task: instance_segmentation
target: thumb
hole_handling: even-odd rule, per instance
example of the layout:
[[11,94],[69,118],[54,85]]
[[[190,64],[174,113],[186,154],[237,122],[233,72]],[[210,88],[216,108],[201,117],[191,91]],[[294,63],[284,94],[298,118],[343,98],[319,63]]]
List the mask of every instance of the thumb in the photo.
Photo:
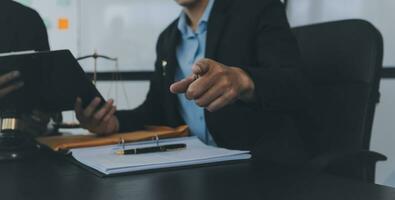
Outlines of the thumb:
[[203,76],[205,74],[209,71],[211,66],[214,66],[215,62],[215,61],[209,59],[203,58],[205,59],[201,59],[194,64],[192,68],[192,72],[197,75]]
[[190,76],[175,83],[174,83],[170,86],[170,90],[173,94],[184,93],[186,92],[190,84],[196,80],[196,75],[192,75]]

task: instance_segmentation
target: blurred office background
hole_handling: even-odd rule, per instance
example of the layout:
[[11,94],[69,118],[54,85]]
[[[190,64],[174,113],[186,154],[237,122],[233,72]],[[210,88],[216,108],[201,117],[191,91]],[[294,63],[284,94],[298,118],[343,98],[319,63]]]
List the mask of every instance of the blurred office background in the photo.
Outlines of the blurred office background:
[[[101,78],[107,81],[98,81],[98,88],[106,98],[115,98],[117,106],[122,109],[135,107],[143,101],[148,89],[149,83],[146,79],[154,68],[153,64],[155,59],[155,43],[160,32],[173,20],[180,14],[180,7],[175,4],[173,0],[37,0],[16,0],[37,10],[43,18],[48,29],[50,42],[52,50],[61,49],[70,49],[76,57],[89,55],[95,52],[119,59],[118,65],[112,61],[98,60],[98,71]],[[376,183],[395,187],[395,110],[395,98],[395,28],[393,24],[395,4],[395,0],[382,0],[378,1],[366,0],[288,0],[288,16],[292,27],[297,26],[341,19],[358,18],[366,19],[372,23],[382,32],[385,41],[385,53],[384,64],[386,69],[383,73],[381,88],[381,101],[377,108],[371,143],[372,149],[388,156],[389,160],[378,165]],[[80,63],[88,73],[93,71],[93,60],[85,60]],[[71,113],[66,113],[67,120],[75,120]],[[120,76],[114,76],[113,72],[122,72]],[[113,79],[123,79],[126,81],[110,81]]]
[[376,183],[388,185],[395,187],[395,104],[395,74],[393,73],[395,69],[395,25],[393,24],[395,4],[395,0],[381,0],[377,1],[363,0],[288,0],[288,17],[292,26],[299,26],[309,24],[343,19],[358,18],[364,19],[375,25],[381,32],[384,38],[384,66],[386,69],[383,73],[384,78],[382,79],[380,91],[381,93],[381,100],[377,108],[373,128],[371,144],[371,149],[382,153],[388,156],[388,161],[377,164]]

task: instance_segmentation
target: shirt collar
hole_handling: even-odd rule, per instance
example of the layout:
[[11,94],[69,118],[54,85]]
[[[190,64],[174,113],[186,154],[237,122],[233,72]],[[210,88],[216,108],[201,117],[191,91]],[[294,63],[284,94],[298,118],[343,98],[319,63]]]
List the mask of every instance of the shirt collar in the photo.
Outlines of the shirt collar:
[[[198,27],[196,31],[197,34],[201,34],[205,32],[207,29],[207,23],[208,23],[211,12],[212,11],[215,0],[208,0],[208,3],[206,8],[199,22]],[[184,37],[190,38],[195,36],[195,34],[188,24],[187,21],[187,16],[184,11],[182,11],[179,18],[178,25],[179,26],[177,26],[179,30]]]

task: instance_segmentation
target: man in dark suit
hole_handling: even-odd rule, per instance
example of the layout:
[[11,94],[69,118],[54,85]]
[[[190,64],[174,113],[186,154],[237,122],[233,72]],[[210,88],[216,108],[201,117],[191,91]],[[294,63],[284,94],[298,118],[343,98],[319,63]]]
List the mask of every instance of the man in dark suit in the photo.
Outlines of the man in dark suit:
[[192,133],[208,144],[237,149],[250,149],[268,159],[294,159],[298,153],[302,151],[298,142],[297,124],[293,118],[294,114],[303,111],[308,103],[309,97],[308,84],[301,69],[301,61],[296,40],[290,31],[283,4],[278,0],[175,0],[184,8],[179,18],[164,30],[160,36],[157,45],[157,56],[155,71],[146,100],[140,107],[129,111],[116,111],[112,100],[108,101],[103,108],[97,109],[101,100],[95,99],[84,111],[81,106],[81,100],[77,99],[76,108],[77,116],[83,127],[98,134],[106,134],[141,129],[146,125],[159,125],[178,126],[187,123]]
[[[0,0],[0,25],[2,28],[0,32],[0,53],[30,50],[42,51],[49,50],[48,38],[46,28],[41,18],[37,12],[16,2],[9,0]],[[0,98],[4,97],[8,94],[18,89],[23,86],[23,82],[16,83],[11,85],[8,83],[19,77],[19,72],[16,71],[0,76]]]

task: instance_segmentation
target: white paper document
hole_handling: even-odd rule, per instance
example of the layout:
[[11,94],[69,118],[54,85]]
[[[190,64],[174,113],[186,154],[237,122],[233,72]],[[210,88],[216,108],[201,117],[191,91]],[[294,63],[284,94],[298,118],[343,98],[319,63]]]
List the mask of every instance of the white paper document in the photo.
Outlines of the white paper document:
[[[129,155],[117,155],[116,151],[120,149],[119,145],[74,149],[71,150],[72,156],[79,162],[107,175],[121,173],[155,169],[177,167],[202,164],[236,160],[243,160],[251,158],[250,151],[245,151],[231,150],[210,146],[203,143],[196,137],[183,137],[185,138],[180,138],[161,140],[159,145],[180,144],[178,143],[186,144],[186,149],[175,151],[152,153]],[[149,147],[157,145],[151,141],[148,142],[143,142],[127,144],[124,149],[129,149]]]

